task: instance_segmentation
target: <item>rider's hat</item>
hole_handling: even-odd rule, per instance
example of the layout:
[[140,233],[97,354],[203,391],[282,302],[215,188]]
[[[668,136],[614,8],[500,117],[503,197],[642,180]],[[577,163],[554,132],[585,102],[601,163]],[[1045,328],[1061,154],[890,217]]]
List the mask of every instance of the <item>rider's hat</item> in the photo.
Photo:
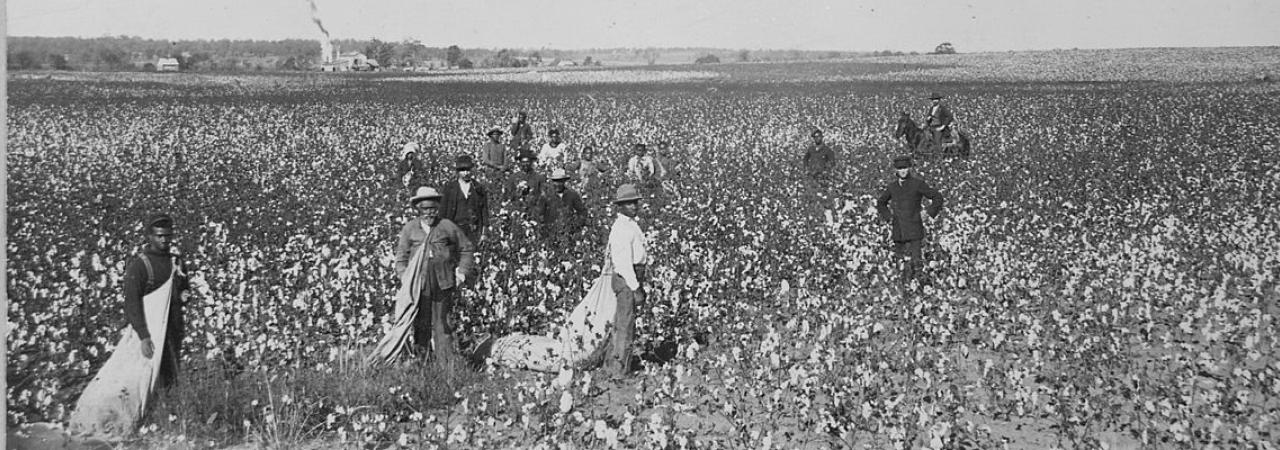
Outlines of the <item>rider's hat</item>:
[[936,92],[932,92],[928,98],[932,100],[933,99],[940,99],[944,97],[940,94]]
[[913,162],[911,156],[897,156],[893,161],[893,165],[895,169],[909,168],[913,166]]

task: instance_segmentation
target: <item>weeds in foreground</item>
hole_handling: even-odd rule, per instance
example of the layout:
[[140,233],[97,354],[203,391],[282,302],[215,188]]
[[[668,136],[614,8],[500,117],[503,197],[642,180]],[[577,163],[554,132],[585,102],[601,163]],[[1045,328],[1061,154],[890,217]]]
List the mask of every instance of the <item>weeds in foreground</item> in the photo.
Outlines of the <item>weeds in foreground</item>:
[[163,396],[143,424],[143,434],[159,433],[183,441],[217,446],[252,441],[268,448],[288,448],[310,440],[324,439],[388,441],[394,439],[387,424],[417,419],[429,411],[454,404],[458,390],[476,381],[479,375],[464,368],[446,367],[424,357],[386,366],[368,366],[361,361],[361,351],[345,351],[334,362],[316,367],[295,367],[271,371],[234,368],[221,361],[203,361],[184,368],[180,383]]

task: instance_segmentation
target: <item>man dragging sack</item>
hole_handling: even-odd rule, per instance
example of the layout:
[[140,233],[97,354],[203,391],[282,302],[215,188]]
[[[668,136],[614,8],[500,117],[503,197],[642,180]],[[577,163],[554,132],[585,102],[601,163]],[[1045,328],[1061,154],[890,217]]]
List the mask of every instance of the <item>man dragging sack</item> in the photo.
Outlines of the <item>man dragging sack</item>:
[[447,364],[456,364],[462,360],[453,342],[451,316],[458,287],[476,276],[474,260],[475,245],[458,226],[449,220],[439,217],[442,195],[433,187],[420,187],[410,202],[421,214],[408,221],[401,230],[395,252],[396,257],[395,270],[402,284],[397,292],[393,327],[377,345],[369,358],[370,362],[390,362],[396,360],[407,350],[411,331],[414,343],[422,351],[434,351],[435,358]]

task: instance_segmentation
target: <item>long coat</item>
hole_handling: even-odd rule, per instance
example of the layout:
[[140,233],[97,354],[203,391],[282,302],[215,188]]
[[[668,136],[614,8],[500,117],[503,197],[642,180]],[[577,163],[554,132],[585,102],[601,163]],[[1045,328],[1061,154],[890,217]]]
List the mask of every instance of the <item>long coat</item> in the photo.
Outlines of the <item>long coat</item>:
[[456,179],[442,186],[442,193],[443,197],[440,212],[440,217],[451,221],[464,231],[475,244],[488,224],[488,193],[486,188],[476,180],[471,182],[470,196],[464,196],[462,190],[460,182]]
[[922,240],[926,234],[921,215],[921,201],[925,198],[930,199],[929,212],[930,216],[935,216],[940,213],[943,205],[943,196],[923,179],[913,174],[901,182],[896,179],[890,182],[881,194],[877,202],[877,209],[881,219],[890,222],[892,229],[891,240],[896,241]]

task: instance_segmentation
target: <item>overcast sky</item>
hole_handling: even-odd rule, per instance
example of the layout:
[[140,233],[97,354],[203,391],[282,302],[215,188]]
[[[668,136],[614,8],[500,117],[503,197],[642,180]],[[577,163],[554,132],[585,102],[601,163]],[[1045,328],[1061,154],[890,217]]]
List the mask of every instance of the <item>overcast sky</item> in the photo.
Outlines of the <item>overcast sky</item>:
[[[1066,48],[1098,48],[1280,45],[1280,0],[713,0],[691,1],[663,0],[314,0],[322,23],[334,38],[420,39],[425,45],[497,48],[709,47],[763,49],[930,51],[940,42],[949,41],[961,52]],[[312,19],[309,0],[7,0],[9,36],[84,36],[125,35],[169,39],[316,39],[322,35]]]

